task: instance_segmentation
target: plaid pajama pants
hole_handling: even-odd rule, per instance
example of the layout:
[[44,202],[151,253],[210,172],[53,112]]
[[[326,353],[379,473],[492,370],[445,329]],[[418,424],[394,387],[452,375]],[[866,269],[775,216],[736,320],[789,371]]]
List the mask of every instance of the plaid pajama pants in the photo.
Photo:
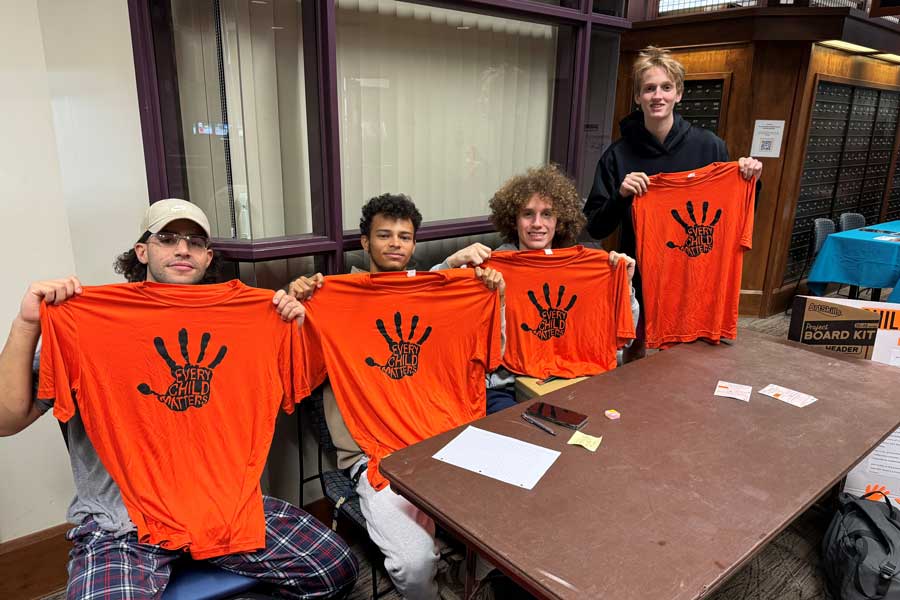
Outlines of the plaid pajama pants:
[[[210,563],[228,571],[255,578],[278,587],[280,594],[288,598],[303,599],[342,597],[352,589],[358,574],[357,561],[344,541],[328,528],[304,511],[276,498],[264,496],[264,508],[266,524],[266,548],[254,552],[228,555],[209,559]],[[118,538],[100,529],[91,518],[69,531],[66,537],[74,543],[68,567],[69,579],[66,600],[142,600],[159,598],[168,582],[174,561],[184,556],[183,552],[166,550],[154,545],[138,544],[135,532]]]

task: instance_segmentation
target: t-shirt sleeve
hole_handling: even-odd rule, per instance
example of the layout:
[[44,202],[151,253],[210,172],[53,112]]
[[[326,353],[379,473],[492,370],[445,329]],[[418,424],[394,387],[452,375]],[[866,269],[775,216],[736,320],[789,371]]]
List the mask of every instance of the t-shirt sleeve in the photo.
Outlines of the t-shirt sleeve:
[[32,398],[34,404],[42,414],[43,414],[53,408],[53,399],[48,400],[44,399],[39,399],[37,395],[40,372],[40,357],[41,351],[39,346],[36,352],[33,361],[32,370],[33,374],[32,379],[33,386],[32,391]]
[[76,410],[73,393],[78,391],[80,377],[79,354],[72,349],[76,346],[77,335],[74,320],[66,305],[50,306],[42,303],[40,309],[42,343],[40,355],[39,380],[36,398],[37,403],[53,404],[55,417],[65,423],[74,415]]
[[324,357],[320,331],[310,314],[309,308],[307,306],[307,317],[302,325],[294,330],[296,344],[292,355],[295,372],[299,370],[302,383],[304,387],[304,394],[297,397],[295,402],[299,402],[304,398],[310,395],[311,391],[323,384],[327,376],[326,365]]
[[300,402],[304,398],[309,395],[309,387],[306,375],[302,351],[302,342],[296,322],[292,322],[283,324],[284,330],[279,356],[279,372],[283,393],[281,404],[282,410],[289,414],[293,412],[295,404]]
[[487,292],[491,295],[485,320],[485,326],[487,330],[487,335],[486,342],[484,349],[483,363],[487,372],[492,372],[500,366],[503,354],[503,349],[502,338],[504,334],[503,329],[503,309],[501,306],[499,291]]
[[635,337],[634,322],[631,303],[631,286],[627,274],[627,269],[623,264],[612,271],[612,278],[614,290],[614,311],[616,327],[616,348],[622,348]]
[[740,243],[741,247],[747,250],[752,249],[754,218],[755,196],[757,188],[755,179],[748,181],[742,180],[744,193],[743,204],[743,211],[744,219],[741,232]]

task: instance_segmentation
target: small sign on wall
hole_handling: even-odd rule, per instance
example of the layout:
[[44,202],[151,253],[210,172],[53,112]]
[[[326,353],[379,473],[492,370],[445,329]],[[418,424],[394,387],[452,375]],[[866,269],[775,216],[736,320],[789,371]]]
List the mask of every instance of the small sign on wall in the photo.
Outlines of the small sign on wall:
[[785,120],[756,120],[755,123],[751,148],[750,155],[755,158],[778,158],[781,152],[781,148],[785,124]]

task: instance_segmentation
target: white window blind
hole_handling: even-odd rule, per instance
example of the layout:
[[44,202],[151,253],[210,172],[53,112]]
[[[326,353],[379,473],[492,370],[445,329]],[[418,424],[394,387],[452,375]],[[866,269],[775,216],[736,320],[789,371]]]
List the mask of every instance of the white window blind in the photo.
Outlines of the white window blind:
[[555,27],[387,0],[337,0],[337,60],[341,145],[342,197],[345,229],[354,229],[362,205],[370,198],[389,191],[410,194],[428,221],[488,214],[487,201],[508,177],[548,160],[557,35]]

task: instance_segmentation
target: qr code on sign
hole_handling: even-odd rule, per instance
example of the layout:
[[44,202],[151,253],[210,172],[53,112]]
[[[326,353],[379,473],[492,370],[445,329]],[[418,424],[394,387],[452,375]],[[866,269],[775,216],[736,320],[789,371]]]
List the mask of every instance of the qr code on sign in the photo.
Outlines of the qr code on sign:
[[772,149],[772,140],[761,140],[760,145],[760,151],[765,152],[770,152]]

